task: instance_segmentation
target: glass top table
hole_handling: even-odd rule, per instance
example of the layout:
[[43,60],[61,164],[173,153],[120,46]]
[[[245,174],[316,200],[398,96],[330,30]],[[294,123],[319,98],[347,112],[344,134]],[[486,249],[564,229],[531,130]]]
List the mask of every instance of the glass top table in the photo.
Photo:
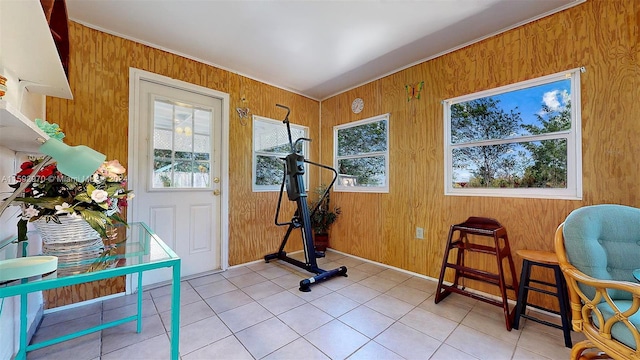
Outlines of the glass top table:
[[150,270],[168,267],[172,268],[171,333],[171,359],[179,359],[180,273],[181,260],[146,224],[139,222],[123,226],[116,227],[117,236],[98,257],[79,259],[71,263],[58,263],[58,270],[52,273],[8,282],[0,284],[0,298],[15,296],[20,296],[20,349],[15,359],[26,359],[26,352],[55,344],[81,336],[132,321],[137,321],[137,333],[142,331],[142,291],[138,288],[137,297],[137,314],[56,338],[30,345],[27,344],[27,293],[51,289],[132,274],[138,274],[137,282],[141,287],[143,272]]

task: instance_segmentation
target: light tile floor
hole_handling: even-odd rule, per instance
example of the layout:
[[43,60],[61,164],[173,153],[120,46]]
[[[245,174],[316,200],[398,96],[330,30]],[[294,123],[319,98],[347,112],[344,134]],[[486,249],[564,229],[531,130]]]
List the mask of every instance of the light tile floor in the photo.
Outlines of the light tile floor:
[[[383,359],[568,359],[571,349],[565,348],[561,330],[522,319],[520,330],[506,331],[502,309],[458,294],[452,294],[438,304],[434,304],[435,282],[334,252],[328,251],[327,256],[317,261],[323,269],[332,269],[344,264],[348,269],[348,277],[338,277],[312,286],[312,292],[298,292],[299,279],[310,277],[309,273],[280,261],[262,262],[234,268],[225,272],[183,281],[181,285],[181,318],[180,351],[182,359]],[[169,359],[170,333],[170,287],[166,286],[143,292],[143,331],[137,334],[133,322],[28,353],[28,359],[63,359],[67,360],[118,359]],[[135,294],[46,314],[34,338],[35,342],[136,313]],[[581,334],[572,333],[575,342],[582,339]]]

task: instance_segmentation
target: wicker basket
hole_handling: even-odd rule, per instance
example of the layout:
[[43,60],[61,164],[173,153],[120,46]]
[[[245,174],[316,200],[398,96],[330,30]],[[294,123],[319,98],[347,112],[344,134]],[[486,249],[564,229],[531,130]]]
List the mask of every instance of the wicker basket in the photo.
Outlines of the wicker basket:
[[58,276],[65,276],[88,271],[94,262],[98,260],[101,254],[104,250],[104,245],[102,239],[93,239],[89,241],[43,244],[43,254],[58,257]]
[[105,251],[105,239],[110,246],[117,237],[116,229],[111,227],[107,228],[107,238],[103,239],[83,218],[71,218],[67,216],[59,216],[60,224],[51,220],[47,222],[43,217],[33,223],[41,235],[43,242],[43,254],[58,257],[58,276],[66,276],[113,266],[115,261],[110,260],[106,261],[100,257]]
[[101,239],[100,234],[90,226],[88,222],[81,218],[72,218],[68,216],[59,216],[60,224],[57,223],[51,220],[47,222],[43,217],[35,221],[34,220],[34,225],[41,235],[44,244],[78,243],[87,242],[87,241]]

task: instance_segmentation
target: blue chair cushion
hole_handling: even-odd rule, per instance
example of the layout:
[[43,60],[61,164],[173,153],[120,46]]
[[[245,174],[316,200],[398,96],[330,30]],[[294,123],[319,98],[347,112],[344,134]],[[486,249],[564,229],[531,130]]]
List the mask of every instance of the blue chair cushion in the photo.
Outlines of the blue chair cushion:
[[[570,263],[583,273],[596,279],[634,282],[636,281],[632,274],[633,270],[640,268],[640,209],[621,205],[606,204],[583,207],[575,210],[569,214],[565,221],[563,230],[565,250]],[[623,291],[611,291],[610,295],[613,300],[631,300],[631,294]],[[595,294],[595,290],[581,284],[581,290],[592,299]]]
[[[630,347],[631,348],[636,349],[635,341],[631,332],[625,324],[621,322],[617,322],[612,326],[611,333],[612,337]],[[601,311],[605,321],[615,315],[613,310],[608,303],[604,302],[597,305],[597,308]],[[621,312],[629,309],[632,305],[632,301],[624,300],[618,300],[614,302]],[[640,328],[640,313],[637,312],[627,319],[637,328]],[[592,315],[592,321],[596,326],[601,327],[596,317]]]

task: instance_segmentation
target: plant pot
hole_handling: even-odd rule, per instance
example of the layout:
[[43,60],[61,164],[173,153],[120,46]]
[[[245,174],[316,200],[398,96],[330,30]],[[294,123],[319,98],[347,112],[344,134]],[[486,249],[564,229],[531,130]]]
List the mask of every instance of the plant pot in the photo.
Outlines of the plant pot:
[[324,233],[320,234],[314,234],[314,242],[315,250],[318,251],[324,252],[327,248],[329,245],[329,237],[328,233]]

